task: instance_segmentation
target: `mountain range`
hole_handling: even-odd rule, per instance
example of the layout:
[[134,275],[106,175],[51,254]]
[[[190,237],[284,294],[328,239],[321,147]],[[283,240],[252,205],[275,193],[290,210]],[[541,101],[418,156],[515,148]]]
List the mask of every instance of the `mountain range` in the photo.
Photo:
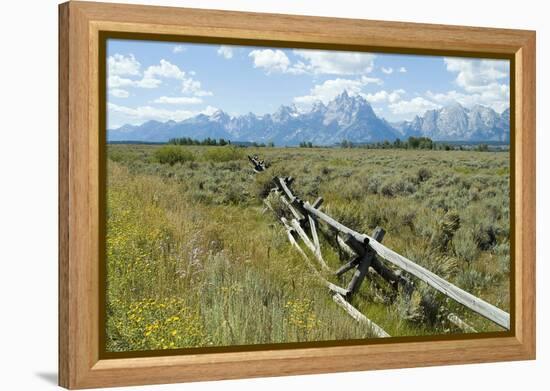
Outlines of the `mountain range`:
[[424,136],[436,141],[509,141],[509,108],[499,114],[489,107],[478,105],[468,108],[456,103],[437,109],[426,111],[423,116],[417,116],[411,121],[391,123],[376,115],[370,103],[361,96],[357,95],[351,96],[345,91],[326,104],[319,102],[315,103],[309,111],[301,112],[293,105],[280,107],[275,113],[258,116],[252,113],[233,117],[219,109],[211,115],[201,114],[179,122],[173,121],[161,122],[152,120],[139,125],[125,125],[116,129],[108,130],[108,141],[127,141],[164,142],[172,138],[185,137],[202,140],[208,137],[228,139],[234,141],[265,142],[271,141],[278,145],[296,145],[304,141],[310,141],[317,145],[331,145],[347,140],[357,143],[365,143],[408,138],[410,136]]

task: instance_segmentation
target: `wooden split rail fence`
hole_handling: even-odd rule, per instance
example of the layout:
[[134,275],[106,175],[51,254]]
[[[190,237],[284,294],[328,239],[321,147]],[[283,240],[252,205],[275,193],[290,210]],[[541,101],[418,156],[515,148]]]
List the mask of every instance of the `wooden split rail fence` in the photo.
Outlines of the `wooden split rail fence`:
[[[414,286],[407,274],[416,277],[438,291],[505,329],[510,329],[510,314],[487,302],[465,291],[382,244],[385,231],[378,226],[370,236],[351,229],[320,210],[323,202],[321,196],[311,204],[298,197],[292,190],[293,177],[274,177],[273,182],[274,186],[271,192],[277,196],[287,208],[291,219],[278,216],[286,231],[290,242],[299,252],[317,276],[332,292],[333,300],[351,316],[358,321],[366,324],[374,334],[380,337],[389,337],[389,334],[350,304],[349,300],[359,289],[369,270],[375,272],[396,289],[401,285],[406,292],[411,292]],[[320,232],[339,249],[345,252],[352,258],[337,270],[331,271],[322,256],[319,238]],[[353,269],[353,275],[347,287],[343,288],[325,279],[298,243],[297,239],[301,240],[324,272],[332,272],[339,277]],[[465,332],[477,331],[453,313],[447,313],[447,319]],[[256,156],[248,157],[256,173],[267,170],[265,164]],[[266,197],[264,202],[268,208],[276,212]],[[386,262],[399,269],[397,271],[386,265]],[[336,237],[336,244],[334,241],[334,233]]]
[[253,156],[247,155],[248,158],[253,167],[254,172],[258,173],[266,170],[266,165],[264,161],[262,160],[256,155]]

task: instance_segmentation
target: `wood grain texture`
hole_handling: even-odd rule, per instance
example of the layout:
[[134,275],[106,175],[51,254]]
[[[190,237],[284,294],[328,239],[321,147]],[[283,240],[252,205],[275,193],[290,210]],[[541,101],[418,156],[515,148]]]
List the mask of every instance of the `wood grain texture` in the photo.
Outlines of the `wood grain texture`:
[[515,124],[515,202],[514,209],[516,226],[514,238],[515,254],[515,273],[516,335],[530,358],[535,358],[536,342],[535,302],[536,282],[535,274],[536,268],[536,161],[536,122],[536,37],[534,32],[529,32],[527,41],[515,54],[516,69],[515,74],[516,86],[515,91],[516,103],[514,120]]
[[[81,388],[316,373],[528,359],[535,358],[535,35],[530,31],[296,16],[80,2],[69,2],[60,6],[59,49],[59,348],[59,383],[66,388]],[[406,342],[402,339],[384,339],[392,343],[257,351],[251,352],[212,353],[140,358],[100,359],[99,338],[99,213],[100,131],[105,131],[99,122],[98,73],[99,31],[170,35],[169,39],[190,40],[277,46],[386,51],[404,53],[424,53],[511,58],[515,64],[513,97],[516,107],[512,114],[515,131],[514,213],[515,227],[513,238],[515,261],[512,323],[514,332],[505,337]]]
[[58,111],[59,125],[59,133],[58,148],[59,152],[58,173],[58,223],[59,227],[58,244],[58,255],[59,259],[58,274],[59,286],[58,290],[60,299],[58,305],[59,322],[58,349],[59,383],[63,385],[69,384],[68,374],[70,373],[69,359],[70,355],[69,348],[69,310],[68,305],[69,289],[68,278],[69,242],[69,185],[68,181],[69,175],[69,141],[68,137],[69,127],[69,95],[68,91],[69,81],[69,50],[68,29],[69,9],[67,5],[59,6],[59,75],[58,79],[59,103]]

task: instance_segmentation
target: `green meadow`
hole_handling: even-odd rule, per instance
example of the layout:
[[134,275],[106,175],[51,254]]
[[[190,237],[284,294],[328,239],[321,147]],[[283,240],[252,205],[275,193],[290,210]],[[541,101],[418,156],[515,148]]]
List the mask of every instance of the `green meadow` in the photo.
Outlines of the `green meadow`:
[[[384,244],[465,290],[509,312],[509,280],[510,264],[509,153],[505,152],[332,148],[244,148],[217,146],[109,145],[107,171],[107,220],[106,257],[107,271],[106,320],[107,351],[132,351],[198,347],[360,339],[373,337],[365,326],[355,321],[333,302],[325,286],[320,283],[296,250],[290,246],[285,230],[273,213],[265,208],[263,198],[269,197],[273,176],[294,176],[293,190],[303,199],[311,202],[321,195],[324,199],[322,210],[352,229],[369,234],[379,225],[386,230]],[[412,295],[393,290],[381,279],[370,274],[350,303],[393,336],[408,336],[462,333],[444,315],[451,311],[480,332],[503,330],[412,277],[415,287]],[[332,270],[347,261],[321,237],[322,254]],[[246,154],[257,154],[269,164],[268,171],[254,174]],[[325,273],[330,281],[345,287],[350,277],[349,272],[342,280]]]

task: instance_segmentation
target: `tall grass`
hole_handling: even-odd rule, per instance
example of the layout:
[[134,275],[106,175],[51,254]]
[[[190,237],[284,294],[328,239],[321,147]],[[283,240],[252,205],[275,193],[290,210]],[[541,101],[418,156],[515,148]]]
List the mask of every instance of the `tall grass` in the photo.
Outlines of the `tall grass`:
[[[368,332],[339,309],[289,244],[284,231],[272,215],[263,212],[262,200],[269,192],[274,175],[293,175],[295,191],[308,201],[323,196],[325,211],[352,228],[368,234],[379,225],[387,230],[384,241],[388,246],[461,287],[506,310],[509,306],[509,190],[507,153],[480,154],[472,152],[313,149],[274,148],[255,151],[247,149],[246,154],[258,153],[272,164],[267,172],[254,175],[241,148],[181,146],[196,159],[172,165],[160,163],[156,157],[162,146],[109,146],[107,258],[108,271],[107,318],[108,350],[117,351],[364,338],[369,336]],[[413,295],[391,291],[385,282],[370,274],[352,303],[392,335],[421,335],[458,332],[443,319],[438,309],[443,306],[457,314],[480,331],[499,330],[496,326],[417,281]],[[324,256],[332,269],[338,268],[344,260],[321,237]],[[342,281],[332,280],[345,286],[350,276],[345,276]]]
[[[369,332],[341,313],[339,308],[332,305],[324,287],[309,273],[301,258],[288,246],[285,234],[254,208],[235,206],[198,205],[190,195],[182,193],[172,182],[157,176],[131,174],[126,167],[110,161],[109,166],[107,251],[107,350],[114,351],[161,349],[201,346],[215,346],[342,339],[369,337]],[[306,301],[310,297],[324,298],[322,300]]]

